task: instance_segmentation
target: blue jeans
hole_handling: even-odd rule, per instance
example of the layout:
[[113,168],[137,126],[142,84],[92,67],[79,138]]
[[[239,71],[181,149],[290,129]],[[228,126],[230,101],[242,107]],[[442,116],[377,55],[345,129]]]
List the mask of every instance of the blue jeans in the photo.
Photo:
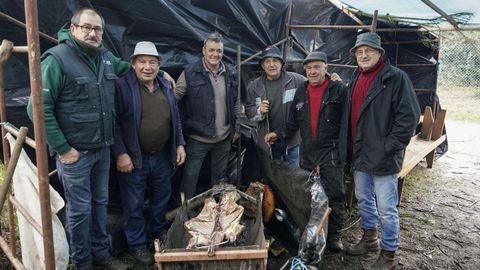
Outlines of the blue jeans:
[[285,157],[285,161],[286,161],[292,165],[298,167],[300,166],[300,145],[296,145],[291,148],[287,149],[287,152]]
[[206,156],[210,151],[211,163],[211,177],[210,186],[218,184],[220,179],[226,176],[226,171],[229,159],[231,147],[230,137],[224,140],[216,143],[207,143],[201,142],[192,138],[188,138],[186,148],[186,158],[180,190],[185,193],[186,198],[191,198],[195,195],[199,176],[202,165]]
[[128,244],[131,250],[137,250],[147,247],[146,219],[143,214],[143,208],[146,191],[149,199],[149,210],[150,214],[148,222],[152,236],[158,237],[168,229],[165,219],[165,214],[171,194],[171,186],[172,166],[165,150],[155,154],[142,154],[142,168],[136,168],[130,173],[120,173],[119,186],[121,194],[124,225],[124,229]]
[[73,265],[77,268],[87,267],[92,264],[92,260],[99,261],[109,256],[109,248],[106,224],[107,220],[108,185],[110,162],[110,147],[105,147],[86,151],[80,151],[79,160],[72,164],[65,164],[61,163],[57,154],[56,163],[59,177],[63,184],[65,190],[67,223],[66,228],[69,235],[70,253]]
[[290,148],[286,149],[286,144],[285,146],[284,142],[282,147],[282,142],[277,142],[272,145],[272,155],[273,159],[286,161],[287,162],[292,165],[296,167],[300,167],[300,145],[297,145]]
[[358,203],[359,212],[361,217],[361,228],[372,230],[376,229],[379,221],[381,226],[381,238],[380,245],[383,250],[390,251],[396,251],[400,245],[399,234],[400,229],[399,222],[399,217],[397,207],[398,198],[397,183],[397,174],[382,176],[371,175],[360,171],[354,171],[355,192]]

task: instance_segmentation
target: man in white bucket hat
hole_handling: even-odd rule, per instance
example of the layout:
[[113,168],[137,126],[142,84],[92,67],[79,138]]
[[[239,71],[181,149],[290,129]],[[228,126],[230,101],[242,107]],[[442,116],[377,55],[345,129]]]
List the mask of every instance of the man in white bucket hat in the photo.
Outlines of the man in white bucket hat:
[[183,163],[185,159],[184,141],[180,119],[175,97],[169,82],[158,75],[161,59],[153,42],[143,41],[137,43],[131,59],[133,68],[127,75],[116,81],[116,102],[115,143],[112,147],[112,152],[116,159],[116,167],[120,174],[118,182],[121,194],[125,234],[133,257],[142,264],[149,265],[154,263],[153,257],[148,248],[148,242],[145,219],[143,215],[143,209],[145,194],[148,190],[151,217],[149,226],[151,238],[163,238],[167,230],[167,225],[164,216],[171,193],[171,178],[174,167]]

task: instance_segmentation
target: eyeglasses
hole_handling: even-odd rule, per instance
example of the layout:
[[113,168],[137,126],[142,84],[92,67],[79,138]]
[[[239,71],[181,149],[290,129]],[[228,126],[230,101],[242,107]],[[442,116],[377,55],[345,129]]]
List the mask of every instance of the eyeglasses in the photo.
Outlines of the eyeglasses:
[[366,50],[356,50],[354,53],[355,56],[358,57],[363,55],[364,54],[370,55],[377,51],[377,50],[369,48],[364,49]]
[[94,30],[97,35],[99,35],[103,33],[103,28],[101,27],[92,27],[88,25],[76,25],[74,26],[80,27],[82,32],[86,34],[88,34]]

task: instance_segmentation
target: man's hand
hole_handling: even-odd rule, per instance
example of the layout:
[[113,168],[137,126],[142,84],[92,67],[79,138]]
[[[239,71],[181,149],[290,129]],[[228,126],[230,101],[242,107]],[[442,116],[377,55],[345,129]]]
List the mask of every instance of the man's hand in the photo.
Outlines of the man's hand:
[[230,142],[235,143],[240,137],[240,133],[239,132],[235,132],[233,136],[232,137],[232,141]]
[[342,80],[340,76],[336,73],[332,73],[330,76],[330,79],[333,81],[337,81],[341,82]]
[[278,136],[275,132],[271,132],[266,134],[264,140],[265,138],[265,143],[269,145],[274,143],[278,138]]
[[168,80],[171,84],[172,85],[172,89],[175,90],[176,88],[176,83],[174,79],[165,71],[164,70],[163,77],[164,79]]
[[116,160],[116,164],[117,170],[123,173],[128,173],[132,172],[133,168],[133,164],[129,155],[125,153],[120,155],[119,155]]
[[68,152],[62,155],[59,155],[59,159],[62,164],[72,164],[78,161],[80,154],[76,149],[72,147]]
[[269,101],[267,100],[263,100],[261,103],[260,108],[260,112],[263,114],[265,114],[269,112]]
[[176,158],[177,156],[176,162],[177,166],[178,166],[182,165],[185,161],[186,157],[186,153],[183,145],[179,145],[176,150]]

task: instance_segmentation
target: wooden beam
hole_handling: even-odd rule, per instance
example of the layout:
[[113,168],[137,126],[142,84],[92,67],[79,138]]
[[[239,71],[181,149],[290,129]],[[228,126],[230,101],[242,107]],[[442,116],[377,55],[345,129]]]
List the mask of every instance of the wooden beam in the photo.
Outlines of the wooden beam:
[[21,261],[17,258],[16,258],[14,254],[9,247],[6,241],[0,235],[0,246],[1,248],[4,252],[7,257],[13,265],[17,270],[26,270]]
[[328,1],[339,9],[353,20],[359,24],[360,25],[365,25],[362,21],[349,10],[343,3],[338,0],[328,0]]
[[424,111],[422,123],[420,135],[421,138],[428,141],[431,140],[432,136],[432,132],[434,123],[434,120],[431,107],[427,106]]
[[429,0],[420,0],[424,3],[429,7],[446,19],[456,30],[460,30],[456,21],[449,15],[436,5]]
[[372,20],[370,31],[371,32],[375,33],[377,29],[377,24],[378,14],[378,10],[375,10],[374,13]]
[[260,259],[264,259],[268,258],[268,249],[233,249],[231,250],[216,250],[215,255],[213,256],[209,256],[207,251],[197,251],[193,250],[189,251],[173,251],[175,252],[165,251],[165,250],[155,254],[155,262],[169,262],[192,261],[204,261],[227,260],[237,260]]

